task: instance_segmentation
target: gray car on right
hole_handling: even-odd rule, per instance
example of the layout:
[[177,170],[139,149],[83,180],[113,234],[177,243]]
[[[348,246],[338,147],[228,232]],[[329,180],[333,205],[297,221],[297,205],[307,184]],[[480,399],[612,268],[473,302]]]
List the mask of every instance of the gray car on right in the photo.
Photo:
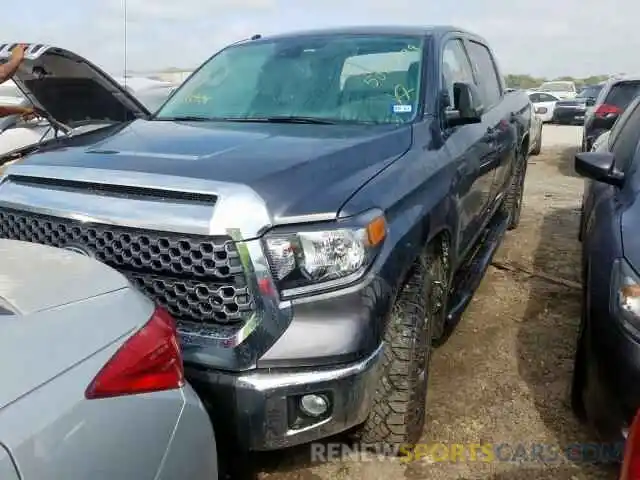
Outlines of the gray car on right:
[[640,93],[640,75],[631,76],[613,77],[606,82],[600,91],[592,108],[587,109],[584,122],[584,130],[582,144],[582,151],[590,151],[595,140],[602,134],[611,129],[618,118],[635,97]]

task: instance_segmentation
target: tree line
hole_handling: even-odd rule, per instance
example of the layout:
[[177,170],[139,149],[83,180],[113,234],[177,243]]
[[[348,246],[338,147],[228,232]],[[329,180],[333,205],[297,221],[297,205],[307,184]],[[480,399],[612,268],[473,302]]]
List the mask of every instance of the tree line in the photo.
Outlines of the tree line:
[[551,79],[543,78],[537,78],[530,75],[522,74],[509,74],[504,77],[508,88],[512,88],[531,89],[539,86],[543,83],[549,81],[574,81],[577,87],[588,85],[597,84],[606,80],[611,76],[609,75],[596,75],[584,78],[577,78],[569,76],[565,76]]

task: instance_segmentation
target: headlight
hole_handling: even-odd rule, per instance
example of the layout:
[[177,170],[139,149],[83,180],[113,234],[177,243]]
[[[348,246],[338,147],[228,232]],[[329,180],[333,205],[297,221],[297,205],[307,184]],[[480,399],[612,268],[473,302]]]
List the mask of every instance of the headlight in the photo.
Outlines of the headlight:
[[293,231],[275,229],[264,236],[263,242],[272,273],[283,297],[292,296],[350,283],[361,277],[373,261],[386,235],[386,221],[377,211],[375,215],[369,214],[359,221],[343,225],[339,223],[320,227],[300,228]]
[[631,266],[623,259],[618,259],[613,263],[612,280],[612,298],[614,310],[621,318],[626,326],[632,329],[633,333],[640,334],[640,279]]

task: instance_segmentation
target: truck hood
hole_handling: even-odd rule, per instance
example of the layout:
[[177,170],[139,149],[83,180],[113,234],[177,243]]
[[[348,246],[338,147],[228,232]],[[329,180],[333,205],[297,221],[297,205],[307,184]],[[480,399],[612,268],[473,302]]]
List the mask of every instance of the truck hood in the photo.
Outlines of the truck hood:
[[[137,295],[122,275],[93,259],[70,251],[24,242],[0,239],[0,362],[3,368],[3,384],[0,390],[0,409],[35,388],[131,332],[150,317],[153,307],[148,301],[131,302],[131,295]],[[122,313],[113,316],[114,310]],[[125,314],[122,305],[128,307]],[[20,368],[5,368],[12,365]]]
[[[71,167],[75,172],[108,170],[111,184],[117,178],[116,183],[144,185],[140,180],[150,174],[176,178],[176,190],[188,179],[247,185],[261,198],[274,224],[284,217],[337,213],[344,202],[372,177],[408,150],[412,140],[411,125],[395,126],[269,124],[221,122],[184,122],[139,120],[129,124],[90,133],[91,143],[82,135],[65,139],[57,146],[47,148],[20,161],[20,167]],[[10,176],[13,165],[6,171]]]
[[[114,122],[127,121],[148,116],[149,112],[135,97],[115,81],[112,77],[84,58],[70,51],[48,45],[36,44],[29,44],[25,54],[25,59],[13,79],[16,84],[33,104],[44,110],[57,121],[67,125],[72,125],[78,122],[97,121],[110,121]],[[16,44],[0,44],[0,62],[5,62],[11,56],[11,51]]]

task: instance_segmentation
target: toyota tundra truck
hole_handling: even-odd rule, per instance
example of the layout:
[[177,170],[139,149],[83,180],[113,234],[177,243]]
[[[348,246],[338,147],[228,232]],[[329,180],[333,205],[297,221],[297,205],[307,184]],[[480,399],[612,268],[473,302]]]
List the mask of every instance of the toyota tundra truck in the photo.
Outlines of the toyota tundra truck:
[[[406,447],[416,444],[424,428],[431,351],[447,339],[472,296],[505,232],[519,225],[532,111],[525,93],[505,93],[505,84],[491,49],[481,37],[455,27],[358,27],[253,37],[220,50],[195,71],[156,112],[150,112],[97,66],[67,49],[31,44],[14,81],[55,131],[46,140],[2,156],[0,163],[10,163],[0,178],[0,237],[53,245],[93,257],[117,269],[176,318],[188,379],[210,408],[215,422],[221,422],[245,450],[271,450],[311,441],[349,430],[364,442]],[[7,58],[13,45],[4,45],[0,57]]]

